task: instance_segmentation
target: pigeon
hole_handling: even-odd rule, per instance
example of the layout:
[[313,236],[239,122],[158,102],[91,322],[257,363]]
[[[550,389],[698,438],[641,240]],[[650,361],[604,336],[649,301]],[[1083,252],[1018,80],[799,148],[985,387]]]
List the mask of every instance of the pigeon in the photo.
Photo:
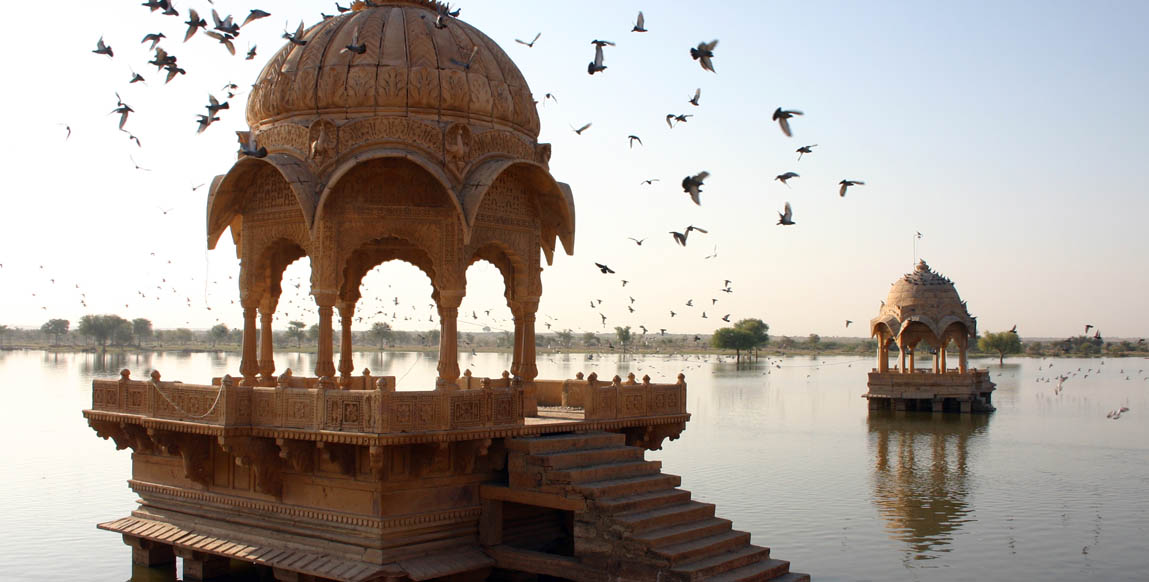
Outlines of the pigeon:
[[212,11],[213,23],[213,29],[221,32],[232,37],[237,36],[239,33],[240,26],[234,23],[232,15],[228,15],[224,20],[220,18],[218,13],[213,7]]
[[730,322],[730,314],[726,314],[720,319],[725,322]]
[[527,46],[528,48],[532,48],[541,35],[541,32],[536,34],[536,35],[530,42],[526,42],[516,38],[514,42]]
[[627,237],[629,241],[630,240],[631,240],[635,242],[637,246],[641,246],[645,240],[645,238],[643,239],[638,239],[631,237]]
[[285,31],[282,37],[291,43],[297,46],[303,46],[307,44],[307,41],[303,39],[304,33],[304,23],[301,21],[297,30],[293,33]]
[[692,98],[688,100],[688,104],[689,103],[695,106],[699,106],[699,101],[701,92],[700,88],[696,88],[696,90]]
[[122,101],[117,91],[116,95],[117,99],[117,108],[111,111],[114,113],[118,113],[121,115],[118,127],[122,131],[130,113],[135,112],[132,108]]
[[788,137],[792,137],[792,133],[789,124],[788,119],[796,115],[800,116],[804,114],[800,111],[792,110],[784,110],[780,107],[778,107],[773,114],[772,119],[778,122],[783,133]]
[[544,106],[547,99],[553,100],[557,105],[557,97],[552,93],[546,93],[544,97]]
[[249,138],[245,141],[240,139],[240,155],[243,156],[257,158],[257,159],[266,157],[268,153],[266,147],[257,147],[257,145],[254,132],[247,132]]
[[257,45],[253,45],[249,50],[244,60],[254,60],[257,55]]
[[151,33],[146,35],[142,40],[141,43],[152,42],[151,46],[149,46],[149,50],[154,50],[159,42],[167,36],[162,33]]
[[252,21],[270,16],[271,14],[262,10],[256,9],[252,9],[247,17],[246,17],[241,26],[246,26]]
[[132,77],[128,84],[133,84],[139,82],[145,82],[145,78],[138,74],[132,71]]
[[614,274],[615,271],[611,269],[606,265],[598,263],[595,263],[595,266],[599,269],[601,273],[606,274]]
[[188,26],[184,41],[186,43],[196,33],[198,29],[207,27],[207,22],[199,16],[195,9],[189,9],[189,20],[185,22]]
[[778,225],[794,225],[795,223],[792,219],[793,214],[791,206],[789,202],[786,202],[784,208],[784,212],[779,213],[779,218]]
[[236,53],[234,45],[232,42],[233,37],[225,33],[221,33],[213,31],[205,31],[205,34],[216,40],[226,48],[230,54],[234,56]]
[[466,62],[463,62],[453,58],[453,57],[449,59],[452,63],[463,68],[465,70],[469,70],[471,66],[478,51],[478,47],[476,44],[473,48]]
[[572,128],[576,134],[581,135],[583,131],[584,131],[589,128],[592,124],[591,123],[587,123],[581,127],[576,129]]
[[840,196],[843,197],[846,195],[847,189],[850,186],[861,185],[865,185],[865,182],[861,181],[845,180],[845,179],[839,182],[841,186],[839,192]]
[[673,114],[666,114],[666,122],[672,130],[676,124],[681,123],[686,123],[689,117],[691,117],[694,115],[681,114],[677,115]]
[[700,206],[700,200],[701,188],[704,184],[704,180],[708,178],[709,174],[707,171],[703,171],[693,176],[688,176],[683,179],[682,186],[684,192],[688,193],[695,204]]
[[690,52],[692,59],[699,61],[701,67],[705,70],[712,72],[716,72],[714,68],[711,60],[714,56],[713,51],[719,40],[714,40],[709,43],[704,42],[700,42],[696,48],[691,48]]
[[798,160],[800,160],[803,154],[808,154],[812,153],[812,148],[817,147],[818,144],[809,145],[803,146],[797,149],[796,152],[799,153]]
[[340,52],[342,54],[346,54],[350,52],[361,55],[365,53],[367,49],[366,44],[359,41],[359,29],[355,29],[350,43],[343,48]]
[[643,145],[642,140],[638,136],[634,135],[628,135],[628,142],[631,149],[632,149],[635,142],[639,143],[639,145]]
[[704,234],[708,234],[707,230],[690,225],[681,233],[673,231],[669,231],[675,241],[681,246],[686,246],[689,235],[691,231],[697,231]]
[[854,322],[851,320],[847,320],[849,319],[845,320],[845,327],[847,328]]
[[206,128],[216,121],[219,121],[220,118],[209,115],[197,115],[198,123],[198,128],[196,132],[198,134],[202,133]]
[[637,32],[642,33],[646,32],[644,15],[642,11],[639,11],[637,17],[636,22],[633,28],[632,27],[632,32]]
[[776,176],[775,180],[781,182],[788,187],[787,181],[790,179],[800,177],[800,175],[791,171],[786,172],[786,173]]
[[1016,334],[1018,333],[1017,329],[1017,325],[1016,324],[1008,331],[1011,333]]
[[112,47],[105,44],[102,35],[97,44],[97,48],[92,51],[93,53],[107,55],[110,59],[114,56],[113,52]]
[[591,43],[595,45],[595,56],[593,61],[589,63],[587,68],[588,74],[592,75],[603,71],[608,67],[602,64],[604,57],[603,52],[603,46],[614,46],[614,43],[609,41],[595,40]]
[[661,180],[657,178],[653,178],[651,179],[647,179],[640,182],[640,185],[653,185],[654,182],[657,182]]

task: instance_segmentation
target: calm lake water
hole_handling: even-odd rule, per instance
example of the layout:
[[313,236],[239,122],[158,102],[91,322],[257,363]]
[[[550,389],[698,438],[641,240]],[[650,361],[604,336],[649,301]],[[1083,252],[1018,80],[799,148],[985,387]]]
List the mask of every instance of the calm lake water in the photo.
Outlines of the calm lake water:
[[[871,415],[861,397],[872,359],[847,357],[784,358],[737,369],[732,360],[652,356],[629,360],[539,354],[540,378],[558,378],[596,371],[603,377],[632,372],[666,382],[685,370],[692,419],[682,437],[647,457],[663,461],[665,472],[679,474],[697,499],[717,503],[718,511],[794,567],[822,580],[1147,580],[1149,572],[1149,359],[1036,360],[977,361],[992,370],[997,412],[989,416]],[[128,515],[136,499],[124,483],[130,476],[130,454],[96,437],[79,412],[90,405],[90,381],[128,367],[137,378],[154,367],[167,379],[198,382],[239,369],[238,355],[156,353],[99,360],[95,355],[0,351],[0,375],[8,400],[0,410],[3,526],[0,530],[0,580],[126,581],[133,577],[129,550],[117,535],[96,530],[95,523]],[[400,390],[433,386],[435,355],[358,353],[356,367],[400,377]],[[510,366],[507,354],[461,355],[461,366],[491,377]],[[311,355],[277,357],[277,369],[311,370]],[[1044,379],[1072,373],[1060,394]],[[1107,420],[1106,412],[1124,406],[1132,409],[1119,420]]]

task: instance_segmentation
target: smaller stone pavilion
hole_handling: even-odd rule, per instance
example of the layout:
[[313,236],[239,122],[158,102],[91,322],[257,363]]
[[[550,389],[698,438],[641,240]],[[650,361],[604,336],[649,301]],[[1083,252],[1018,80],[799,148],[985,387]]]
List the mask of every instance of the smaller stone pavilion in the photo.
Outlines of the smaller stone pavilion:
[[[913,271],[893,283],[877,317],[870,321],[871,335],[878,338],[877,366],[869,375],[867,399],[871,410],[891,409],[942,412],[992,412],[991,395],[996,386],[990,380],[987,370],[969,369],[967,362],[967,350],[970,339],[977,337],[976,318],[972,317],[949,279],[935,272],[922,259]],[[932,367],[917,368],[915,355],[918,345],[924,341],[930,348],[929,353],[933,355]],[[951,344],[957,347],[958,359],[956,368],[948,367],[947,358]],[[895,345],[899,352],[898,364],[892,370],[889,364],[889,349]]]

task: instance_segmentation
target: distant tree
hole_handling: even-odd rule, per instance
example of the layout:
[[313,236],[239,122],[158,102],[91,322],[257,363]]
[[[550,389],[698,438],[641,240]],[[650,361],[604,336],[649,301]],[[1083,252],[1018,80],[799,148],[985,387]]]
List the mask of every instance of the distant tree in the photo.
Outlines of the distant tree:
[[433,329],[428,331],[426,335],[430,345],[440,345],[441,330],[437,329]]
[[598,346],[599,342],[597,335],[592,332],[585,332],[581,337],[581,342],[584,347]]
[[121,318],[119,325],[115,329],[112,336],[112,341],[114,345],[121,347],[126,346],[131,344],[133,339],[131,322]]
[[760,319],[754,318],[739,320],[733,328],[742,330],[750,334],[753,339],[753,344],[750,349],[756,353],[757,349],[761,348],[767,345],[769,341],[768,331],[770,326]]
[[192,343],[195,337],[192,331],[187,328],[178,328],[172,332],[172,337],[175,342],[180,344],[187,345]]
[[1008,331],[1001,332],[988,332],[978,340],[978,348],[986,353],[995,352],[999,354],[999,364],[1004,364],[1004,355],[1009,354],[1021,353],[1021,342],[1018,334]]
[[715,331],[711,339],[711,344],[715,347],[721,349],[732,349],[736,351],[736,358],[740,364],[741,351],[754,349],[756,339],[752,333],[745,329],[739,329],[736,327],[720,328]]
[[632,336],[630,326],[622,327],[615,326],[615,331],[618,342],[624,351],[630,344]]
[[369,334],[376,341],[379,348],[382,349],[387,342],[391,341],[393,334],[392,328],[388,323],[382,322],[375,322],[372,327]]
[[60,341],[60,337],[67,334],[69,330],[70,324],[69,320],[63,319],[51,319],[41,326],[41,331],[46,334],[54,337],[54,344],[58,346]]
[[212,348],[216,347],[217,342],[226,339],[229,333],[229,328],[224,324],[220,323],[210,328],[208,336],[211,343]]
[[513,335],[507,331],[502,331],[496,338],[496,346],[500,348],[510,348],[513,343]]
[[288,323],[287,337],[297,340],[297,349],[301,347],[301,342],[304,338],[306,334],[304,331],[306,324],[300,321],[292,321]]
[[319,333],[320,329],[318,324],[314,324],[308,328],[306,333],[307,337],[310,341],[316,341],[319,337]]
[[557,332],[556,337],[559,344],[561,346],[565,349],[569,349],[573,342],[573,333],[570,329],[567,329]]
[[819,335],[814,333],[808,335],[807,343],[812,349],[817,350],[820,345],[821,339]]
[[137,348],[140,348],[142,340],[151,338],[153,334],[153,326],[151,321],[145,318],[137,318],[132,320],[132,334],[135,339]]
[[6,325],[0,325],[0,345],[3,345],[4,339],[7,335],[11,329]]
[[104,350],[109,340],[115,340],[117,331],[122,329],[127,331],[130,342],[131,323],[117,315],[86,315],[80,320],[78,328],[79,333],[94,340]]

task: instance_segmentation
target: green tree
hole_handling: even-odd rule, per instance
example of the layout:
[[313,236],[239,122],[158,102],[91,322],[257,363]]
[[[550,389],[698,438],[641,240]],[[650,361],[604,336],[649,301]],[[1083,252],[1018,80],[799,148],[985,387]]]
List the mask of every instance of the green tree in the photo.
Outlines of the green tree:
[[117,315],[85,315],[79,322],[78,330],[81,335],[91,338],[104,350],[109,340],[116,340],[116,335],[119,330],[126,329],[128,333],[128,342],[130,339],[131,323]]
[[632,336],[630,326],[622,327],[617,327],[616,325],[615,330],[617,339],[624,352],[630,343]]
[[585,348],[586,347],[596,346],[600,343],[597,335],[592,332],[585,332],[581,337],[581,342]]
[[187,328],[177,328],[172,334],[174,341],[180,344],[187,345],[192,343],[194,338],[193,332]]
[[820,345],[821,339],[819,335],[814,333],[808,335],[807,343],[813,350],[817,350]]
[[212,349],[216,346],[217,342],[226,339],[229,333],[229,328],[224,324],[220,323],[212,327],[209,331],[209,337]]
[[739,329],[736,327],[720,328],[715,331],[711,339],[711,344],[715,347],[721,349],[732,349],[736,351],[737,362],[740,363],[740,359],[741,351],[753,349],[755,345],[755,337],[751,332],[745,329]]
[[69,330],[70,324],[69,320],[63,319],[50,319],[49,321],[42,325],[41,330],[45,334],[53,336],[55,345],[59,345],[60,337],[67,334]]
[[132,320],[132,333],[135,339],[137,348],[140,348],[142,340],[151,338],[153,334],[153,326],[151,321],[145,318],[137,318]]
[[297,340],[297,349],[301,347],[301,342],[306,334],[304,330],[306,326],[305,322],[297,321],[292,321],[288,323],[287,337]]
[[569,349],[574,341],[573,333],[570,329],[566,329],[561,331],[557,332],[556,336],[559,344],[565,349]]
[[0,325],[0,345],[3,345],[4,339],[10,330],[10,328],[6,325]]
[[314,324],[308,328],[306,333],[307,337],[310,341],[317,341],[319,337],[319,333],[320,329],[318,324]]
[[750,334],[753,339],[753,345],[750,349],[754,351],[757,357],[756,351],[761,348],[767,345],[769,341],[768,331],[770,326],[760,319],[754,318],[739,320],[733,328],[742,330]]
[[371,337],[375,339],[379,348],[382,349],[386,343],[390,342],[393,337],[393,332],[391,327],[388,323],[382,322],[375,322],[369,332]]
[[1010,331],[1004,331],[1002,332],[988,332],[978,340],[978,346],[981,351],[986,352],[996,352],[999,356],[999,364],[1004,364],[1004,355],[1009,354],[1021,353],[1021,342],[1018,334]]

